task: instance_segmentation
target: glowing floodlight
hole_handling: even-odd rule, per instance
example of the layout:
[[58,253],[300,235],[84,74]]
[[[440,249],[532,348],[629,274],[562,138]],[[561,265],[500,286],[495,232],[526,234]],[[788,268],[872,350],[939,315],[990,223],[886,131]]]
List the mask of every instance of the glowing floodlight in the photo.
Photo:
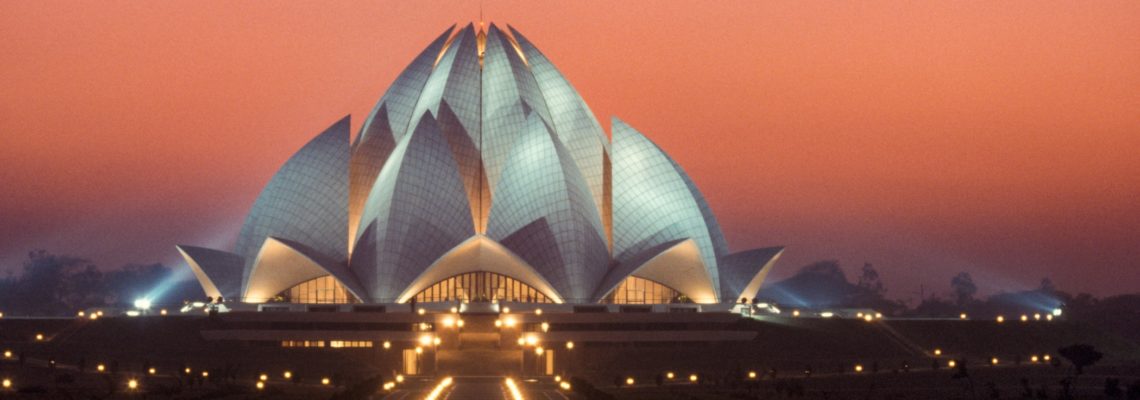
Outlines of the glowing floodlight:
[[940,356],[942,353],[941,349],[937,349],[936,347],[933,352],[935,356]]
[[405,379],[405,378],[402,374],[398,374],[396,377],[396,382],[399,383],[403,383]]
[[670,380],[674,379],[675,378],[675,374],[672,372],[666,372],[666,378]]
[[420,315],[425,315],[426,311],[425,309],[421,308],[417,310],[417,313]]
[[993,365],[997,365],[999,363],[999,359],[997,357],[993,357],[991,360],[991,364]]
[[573,341],[568,341],[566,344],[566,349],[570,350],[574,349],[575,345]]
[[570,383],[566,381],[563,381],[559,384],[561,389],[569,391],[571,388],[571,387]]
[[445,377],[439,384],[438,383],[424,400],[436,400],[442,393],[445,388],[452,384],[454,378],[450,377]]
[[543,314],[543,310],[540,308],[539,308],[535,310],[535,314],[537,315],[541,315]]
[[384,341],[383,344],[383,348],[386,349],[390,349],[391,347],[391,342],[389,341]]
[[12,381],[9,379],[3,379],[1,383],[0,381],[0,387],[1,385],[3,389],[11,389],[13,385]]
[[549,324],[547,322],[543,322],[542,324],[541,322],[541,330],[544,332],[548,332],[549,328]]
[[418,340],[421,345],[426,346],[430,345],[432,342],[432,337],[429,335],[424,334],[426,335],[421,335]]
[[130,379],[127,385],[130,390],[137,390],[139,385],[138,381],[135,379]]
[[749,371],[748,374],[748,378],[751,379],[756,379],[757,375],[758,374],[754,371]]
[[156,369],[157,368],[151,367],[149,368],[148,369],[148,374],[151,375],[156,375],[157,372]]
[[331,384],[331,382],[330,378],[326,377],[323,377],[321,381],[321,384],[326,386]]
[[948,367],[952,368],[956,367],[956,361],[954,360],[949,360],[947,364],[948,366]]
[[631,386],[635,384],[635,379],[632,377],[627,377],[625,382],[627,386]]
[[1052,315],[1057,316],[1061,316],[1062,314],[1062,309],[1060,308],[1054,308],[1056,309],[1052,310]]
[[966,320],[968,317],[969,316],[965,313],[961,313],[959,317],[960,317],[961,320]]
[[858,373],[863,371],[863,366],[860,364],[856,364],[854,368],[854,371]]
[[691,374],[689,377],[689,381],[692,382],[697,382],[699,378],[697,374]]
[[140,310],[149,310],[152,305],[152,301],[147,298],[139,298],[134,301],[134,307]]
[[104,364],[99,364],[96,366],[96,370],[99,372],[104,372],[106,368]]
[[291,379],[292,377],[292,372],[290,371],[284,371],[283,376],[286,379]]
[[268,375],[263,373],[259,375],[259,380],[262,381],[267,381],[268,379]]
[[996,317],[996,322],[999,323],[999,324],[1004,322],[1004,316],[1000,316],[1000,315]]
[[262,381],[258,381],[256,384],[256,388],[259,390],[263,390],[265,387],[265,383]]
[[827,311],[820,313],[820,315],[823,318],[832,318],[834,315],[834,313],[829,311]]
[[541,356],[544,354],[545,350],[543,347],[539,346],[540,347],[536,347],[535,350],[536,355]]
[[528,335],[526,338],[526,343],[531,346],[533,346],[537,344],[538,343],[538,339],[536,335]]

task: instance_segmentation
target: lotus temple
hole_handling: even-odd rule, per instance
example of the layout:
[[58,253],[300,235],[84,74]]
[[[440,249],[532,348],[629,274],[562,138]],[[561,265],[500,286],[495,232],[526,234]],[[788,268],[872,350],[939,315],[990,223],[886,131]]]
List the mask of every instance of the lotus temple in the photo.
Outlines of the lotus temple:
[[208,296],[233,303],[361,304],[487,302],[577,304],[725,304],[753,298],[784,248],[774,247],[731,252],[710,207],[684,169],[644,134],[615,117],[608,136],[584,100],[545,55],[517,30],[490,25],[487,29],[471,25],[458,29],[453,26],[430,43],[392,83],[368,116],[355,140],[351,140],[349,116],[336,122],[294,154],[267,183],[246,218],[234,248],[222,250],[183,245],[177,247]]

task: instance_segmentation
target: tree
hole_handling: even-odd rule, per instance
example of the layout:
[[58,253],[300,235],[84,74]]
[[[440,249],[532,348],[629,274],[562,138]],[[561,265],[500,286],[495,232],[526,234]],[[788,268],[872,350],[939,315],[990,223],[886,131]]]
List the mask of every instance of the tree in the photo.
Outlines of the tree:
[[958,306],[964,306],[974,301],[973,297],[977,291],[977,287],[973,281],[971,275],[967,272],[961,272],[951,279],[951,286]]
[[1058,349],[1058,353],[1073,364],[1076,370],[1076,375],[1081,375],[1084,368],[1093,365],[1103,358],[1103,353],[1096,351],[1093,346],[1085,344],[1077,344]]
[[869,294],[880,296],[885,295],[886,290],[880,279],[880,275],[871,263],[865,263],[861,270],[861,274],[858,281],[857,286],[861,289]]

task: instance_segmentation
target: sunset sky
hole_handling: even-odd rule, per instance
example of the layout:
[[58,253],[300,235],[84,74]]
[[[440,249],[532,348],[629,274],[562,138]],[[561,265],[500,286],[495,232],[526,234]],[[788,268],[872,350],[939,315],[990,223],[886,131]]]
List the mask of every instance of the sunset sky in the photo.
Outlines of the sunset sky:
[[[487,1],[483,5],[485,21],[512,25],[534,42],[574,84],[608,131],[611,116],[618,116],[650,137],[683,166],[706,195],[734,250],[784,244],[788,249],[772,276],[778,279],[815,260],[839,259],[852,275],[866,261],[884,274],[890,297],[916,298],[921,283],[928,293],[947,290],[951,275],[968,270],[986,293],[1031,288],[1048,276],[1062,289],[1106,295],[1140,290],[1140,1],[850,1],[563,1]],[[181,1],[0,1],[0,273],[17,271],[30,249],[85,256],[104,267],[159,262],[186,269],[173,245],[186,244],[230,249],[249,207],[278,166],[322,129],[351,113],[355,132],[386,88],[419,51],[452,23],[479,22],[479,1],[245,2]]]

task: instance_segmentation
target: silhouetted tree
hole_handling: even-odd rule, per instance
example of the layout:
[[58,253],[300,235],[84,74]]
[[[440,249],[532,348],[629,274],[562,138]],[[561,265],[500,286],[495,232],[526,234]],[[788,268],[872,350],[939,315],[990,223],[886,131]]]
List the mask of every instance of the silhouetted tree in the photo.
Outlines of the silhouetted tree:
[[1093,346],[1085,344],[1077,344],[1058,349],[1058,353],[1063,357],[1072,363],[1076,370],[1077,375],[1083,374],[1083,369],[1094,364],[1103,358],[1103,353],[1096,351]]
[[951,279],[951,287],[955,296],[956,304],[959,306],[965,306],[973,301],[973,297],[977,291],[977,287],[971,276],[968,272],[961,272]]

